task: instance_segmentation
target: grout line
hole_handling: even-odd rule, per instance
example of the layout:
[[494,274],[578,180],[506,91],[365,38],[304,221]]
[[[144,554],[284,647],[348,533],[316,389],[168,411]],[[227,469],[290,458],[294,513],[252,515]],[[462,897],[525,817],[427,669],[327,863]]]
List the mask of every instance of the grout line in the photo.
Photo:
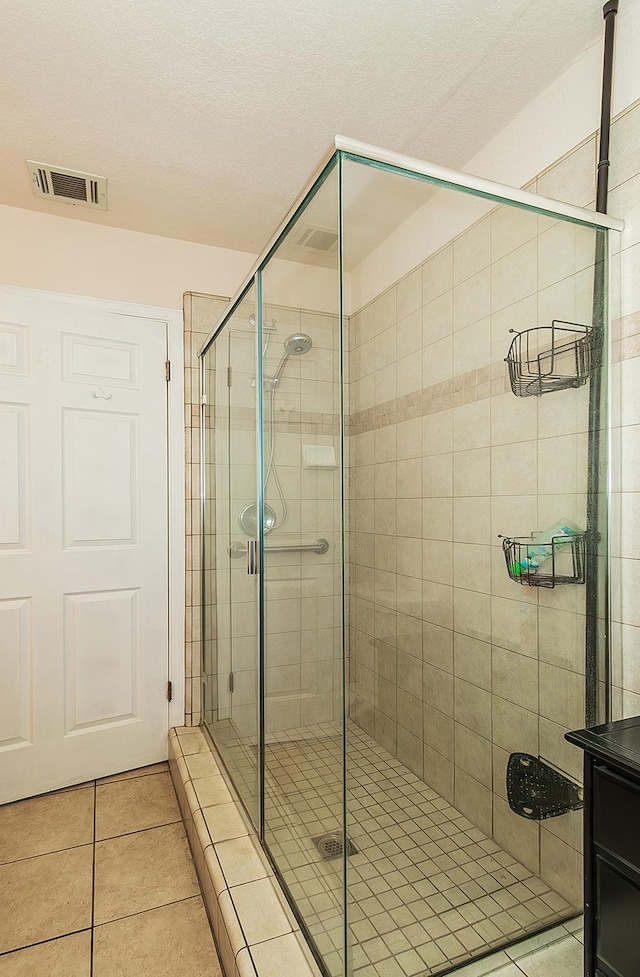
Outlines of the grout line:
[[33,795],[6,802],[0,805],[1,809],[10,808],[30,801],[51,798],[60,795],[82,790],[87,790],[95,786],[95,781],[91,780],[77,785],[73,785],[63,788],[58,788],[38,794]]
[[90,958],[90,977],[93,977],[94,969],[94,939],[95,917],[95,899],[96,877],[96,846],[97,824],[97,782],[94,782],[93,840],[92,879],[91,918]]
[[155,906],[152,906],[138,911],[113,918],[97,924],[96,923],[95,928],[99,928],[130,918],[170,906],[188,902],[194,899],[200,899],[204,906],[204,898],[198,882],[198,891],[192,895],[188,896]]
[[75,930],[55,936],[45,940],[41,940],[8,950],[2,951],[0,953],[0,959],[12,953],[16,953],[22,950],[44,945],[48,943],[52,943],[66,938],[70,936],[77,935],[85,932],[89,932],[88,926],[87,928]]
[[0,868],[4,868],[6,866],[19,864],[19,863],[62,853],[62,852],[76,850],[80,848],[88,847],[93,844],[91,840],[80,844],[66,846],[68,847],[43,852],[4,862],[0,862]]
[[79,790],[89,789],[94,787],[96,782],[94,779],[74,785],[70,785],[67,787],[59,788],[39,794],[38,794],[12,802],[10,803],[19,803],[23,800],[30,800],[43,797],[50,797],[65,793],[70,793]]
[[143,828],[139,828],[119,834],[110,836],[103,838],[95,839],[95,844],[116,840],[119,838],[128,837],[132,835],[154,830],[158,828],[168,827],[175,824],[184,824],[181,816],[174,820],[161,823],[162,824],[153,825]]
[[[96,786],[101,787],[111,786],[125,782],[133,782],[140,779],[165,775],[170,773],[167,761],[160,761],[167,763],[166,769],[152,772],[138,774],[137,776],[122,776],[119,774],[110,775],[105,778],[98,778],[95,782]],[[122,774],[130,773],[130,771],[123,771]]]

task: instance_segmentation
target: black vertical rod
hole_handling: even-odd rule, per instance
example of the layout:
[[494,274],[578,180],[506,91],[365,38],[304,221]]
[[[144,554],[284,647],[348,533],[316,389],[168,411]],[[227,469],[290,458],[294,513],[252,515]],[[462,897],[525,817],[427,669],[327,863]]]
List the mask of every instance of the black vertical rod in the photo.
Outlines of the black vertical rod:
[[619,0],[610,0],[603,6],[603,16],[605,23],[602,92],[600,130],[599,158],[597,172],[596,212],[607,213],[607,206],[609,167],[610,123],[611,113],[614,49],[615,19],[619,6]]
[[[604,585],[604,623],[605,627],[602,670],[598,669],[599,659],[598,613],[600,601],[599,561],[598,546],[600,538],[607,536],[607,508],[601,497],[603,460],[607,456],[602,451],[602,429],[603,370],[606,366],[605,352],[606,292],[608,239],[606,230],[598,229],[596,233],[594,271],[592,346],[592,365],[589,396],[589,405],[586,564],[586,644],[585,648],[586,682],[585,710],[587,726],[610,719],[611,711],[608,584],[606,570]],[[618,0],[608,0],[603,9],[605,29],[599,150],[597,173],[596,210],[601,213],[607,213],[610,129],[613,70],[615,19],[619,5]],[[598,687],[600,677],[604,682],[605,690],[604,717],[598,714]]]

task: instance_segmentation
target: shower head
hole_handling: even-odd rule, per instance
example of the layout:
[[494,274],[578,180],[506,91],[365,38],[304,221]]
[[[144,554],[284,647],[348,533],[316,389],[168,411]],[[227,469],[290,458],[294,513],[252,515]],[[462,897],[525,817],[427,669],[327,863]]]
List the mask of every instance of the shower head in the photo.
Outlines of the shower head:
[[296,356],[303,355],[310,351],[313,345],[311,337],[303,333],[295,333],[286,338],[283,344],[284,348],[284,352],[272,379],[278,384],[287,362],[291,355]]
[[289,356],[292,355],[302,355],[311,350],[313,344],[311,337],[303,333],[291,334],[284,342],[285,353]]

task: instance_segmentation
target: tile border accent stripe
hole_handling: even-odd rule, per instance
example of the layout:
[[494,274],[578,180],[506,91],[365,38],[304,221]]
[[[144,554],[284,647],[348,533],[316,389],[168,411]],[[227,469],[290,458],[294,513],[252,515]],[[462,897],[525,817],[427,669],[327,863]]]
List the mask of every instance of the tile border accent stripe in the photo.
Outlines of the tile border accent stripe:
[[[355,435],[365,433],[401,422],[503,394],[509,391],[508,371],[504,361],[500,360],[484,367],[420,389],[367,409],[355,412],[349,417],[349,435]],[[640,311],[613,321],[613,331],[616,338],[612,344],[612,362],[616,363],[640,356]]]

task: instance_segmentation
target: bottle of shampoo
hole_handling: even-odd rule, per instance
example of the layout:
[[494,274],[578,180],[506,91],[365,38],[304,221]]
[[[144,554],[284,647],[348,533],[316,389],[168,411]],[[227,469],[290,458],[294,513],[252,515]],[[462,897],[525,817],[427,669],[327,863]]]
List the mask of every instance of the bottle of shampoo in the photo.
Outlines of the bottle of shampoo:
[[582,532],[572,521],[565,519],[559,521],[547,530],[536,536],[532,542],[526,546],[526,555],[522,555],[520,560],[515,562],[512,569],[517,574],[536,572],[542,565],[554,555],[562,551],[571,541],[571,537],[582,534]]

